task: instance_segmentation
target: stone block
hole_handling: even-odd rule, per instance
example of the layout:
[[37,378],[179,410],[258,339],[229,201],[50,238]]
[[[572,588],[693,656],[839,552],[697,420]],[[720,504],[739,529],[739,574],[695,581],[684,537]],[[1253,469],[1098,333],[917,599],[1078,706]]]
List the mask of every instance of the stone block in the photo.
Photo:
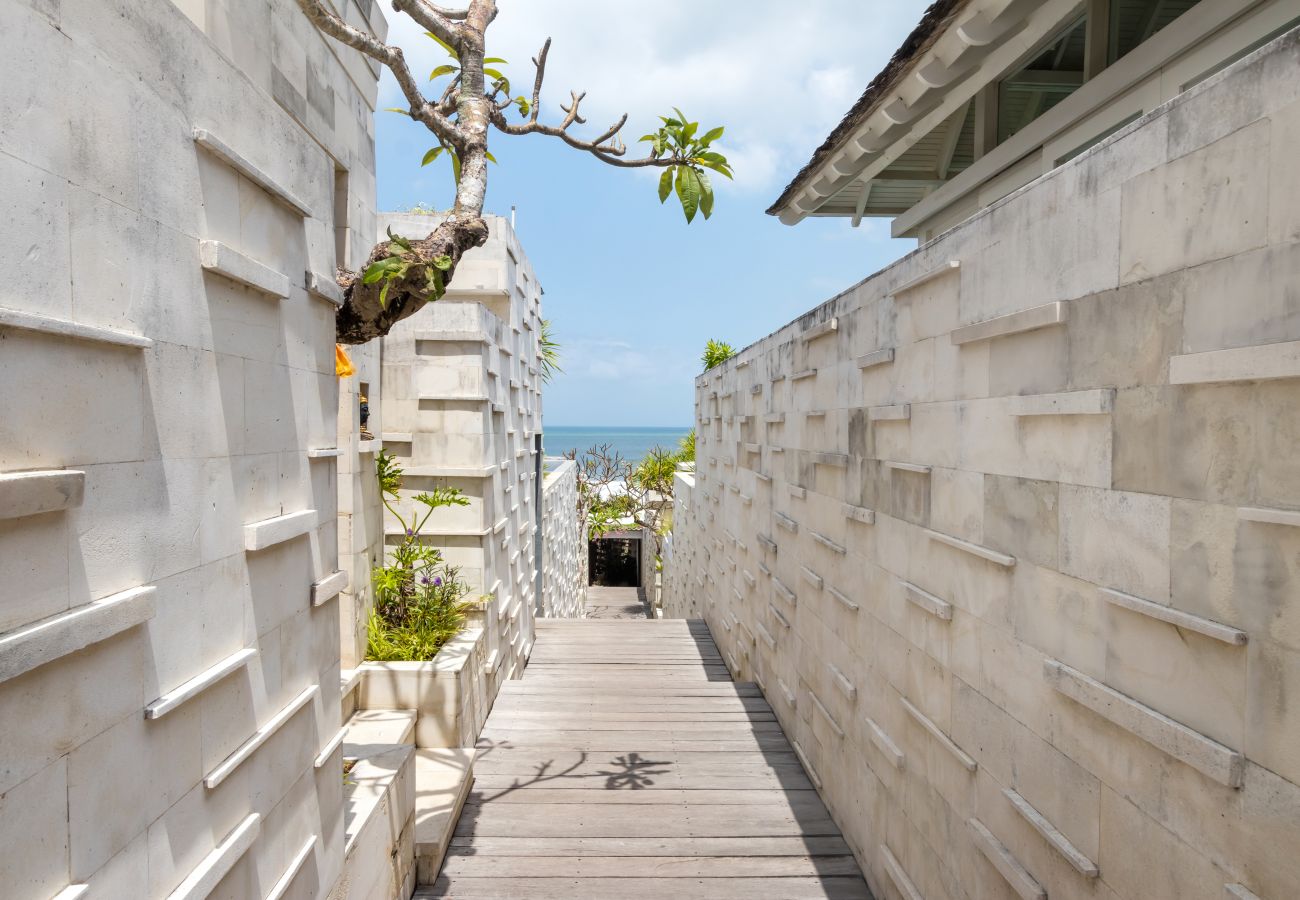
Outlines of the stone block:
[[[1294,197],[1300,188],[1300,177],[1293,166],[1288,165],[1292,149],[1300,138],[1300,102],[1293,102],[1270,115],[1269,181],[1270,187],[1269,236],[1272,243],[1279,244],[1300,239],[1300,212],[1287,198]],[[1290,53],[1294,58],[1294,47]]]
[[[1177,274],[1173,280],[1180,290],[1184,309],[1182,343],[1171,356],[1300,340],[1300,243],[1290,242],[1236,255]],[[1222,299],[1227,296],[1237,297],[1235,304],[1225,304]],[[1240,291],[1240,285],[1252,285],[1249,291]]]
[[1169,387],[1150,386],[1117,392],[1114,416],[1114,485],[1117,489],[1236,504],[1250,495],[1251,480],[1256,466],[1259,428],[1254,413],[1252,387],[1241,385]]
[[1060,526],[1058,551],[1061,570],[1065,573],[1102,586],[1112,587],[1158,602],[1169,599],[1169,569],[1170,499],[1156,495],[1103,490],[1062,484],[1060,488]]
[[1300,707],[1296,704],[1300,693],[1300,652],[1266,640],[1253,639],[1245,651],[1248,655],[1245,720],[1245,736],[1244,751],[1251,760],[1293,782],[1300,782]]
[[981,526],[984,538],[989,544],[1000,548],[1020,560],[1055,568],[1058,558],[1059,522],[1059,485],[1055,482],[989,475],[983,477],[984,497]]
[[1195,852],[1109,787],[1103,787],[1101,797],[1101,847],[1096,860],[1102,871],[1102,878],[1121,897],[1141,897],[1153,900],[1221,900],[1226,874],[1202,855]]
[[0,861],[0,880],[14,897],[54,897],[68,884],[68,787],[67,758],[61,758],[46,768],[0,795],[0,837],[7,849]]
[[1269,191],[1267,173],[1256,161],[1269,158],[1269,123],[1256,122],[1207,146],[1133,178],[1123,185],[1119,270],[1122,283],[1129,283],[1261,247],[1267,242]]
[[931,525],[935,530],[977,542],[982,539],[985,498],[985,476],[978,472],[970,472],[942,467],[934,467],[931,474]]

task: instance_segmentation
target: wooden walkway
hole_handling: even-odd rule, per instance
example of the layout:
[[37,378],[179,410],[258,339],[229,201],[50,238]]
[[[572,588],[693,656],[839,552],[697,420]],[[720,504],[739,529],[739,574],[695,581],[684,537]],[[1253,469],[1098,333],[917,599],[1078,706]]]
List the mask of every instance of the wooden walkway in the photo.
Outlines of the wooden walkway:
[[587,588],[586,603],[586,618],[591,619],[614,620],[626,619],[641,620],[649,618],[649,607],[641,598],[637,587],[610,587],[593,585]]
[[537,640],[524,679],[506,683],[487,722],[475,767],[476,780],[437,884],[418,889],[416,898],[562,898],[576,900],[871,898],[858,865],[799,764],[771,710],[754,685],[733,683],[704,624],[680,620],[644,621],[537,620]]

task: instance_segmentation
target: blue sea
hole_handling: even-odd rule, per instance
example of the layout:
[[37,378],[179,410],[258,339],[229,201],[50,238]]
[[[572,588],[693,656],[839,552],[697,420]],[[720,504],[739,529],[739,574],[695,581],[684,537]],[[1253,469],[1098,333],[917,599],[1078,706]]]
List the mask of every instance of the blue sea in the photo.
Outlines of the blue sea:
[[572,426],[544,426],[543,441],[545,453],[551,456],[559,456],[576,447],[580,455],[592,446],[607,443],[632,462],[638,461],[656,446],[676,452],[680,440],[690,431],[690,427]]

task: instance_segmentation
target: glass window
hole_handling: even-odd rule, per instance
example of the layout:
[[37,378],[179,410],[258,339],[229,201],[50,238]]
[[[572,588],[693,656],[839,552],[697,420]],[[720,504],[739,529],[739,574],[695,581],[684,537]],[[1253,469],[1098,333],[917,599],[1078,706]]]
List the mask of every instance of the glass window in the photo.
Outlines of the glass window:
[[1197,4],[1200,0],[1111,0],[1109,55],[1110,62],[1116,61]]
[[1005,141],[1075,91],[1083,82],[1086,34],[1086,17],[1080,16],[1049,40],[1024,67],[1006,78],[998,86],[998,143]]

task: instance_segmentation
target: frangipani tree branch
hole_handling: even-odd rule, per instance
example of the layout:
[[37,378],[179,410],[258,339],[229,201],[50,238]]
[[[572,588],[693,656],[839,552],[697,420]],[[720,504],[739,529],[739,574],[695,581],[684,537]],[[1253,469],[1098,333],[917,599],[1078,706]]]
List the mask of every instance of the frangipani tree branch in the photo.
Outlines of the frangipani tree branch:
[[[299,6],[310,21],[322,32],[387,67],[392,73],[410,106],[410,117],[424,124],[440,138],[455,145],[460,145],[462,138],[456,126],[424,97],[404,58],[401,48],[385,45],[373,36],[350,25],[325,8],[319,0],[297,0]],[[395,0],[394,5],[409,3],[413,0]],[[444,23],[448,28],[452,28],[450,21]]]

